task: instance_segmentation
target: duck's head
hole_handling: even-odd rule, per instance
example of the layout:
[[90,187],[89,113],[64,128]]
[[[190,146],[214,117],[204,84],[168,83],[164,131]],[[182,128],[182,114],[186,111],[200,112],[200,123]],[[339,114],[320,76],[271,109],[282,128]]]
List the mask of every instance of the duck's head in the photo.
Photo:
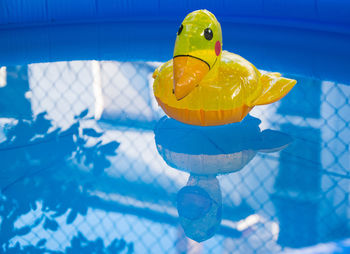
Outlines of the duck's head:
[[177,33],[173,58],[174,93],[178,101],[188,95],[201,81],[204,77],[216,64],[221,54],[222,40],[221,26],[213,14],[206,10],[197,10],[187,15],[181,25]]

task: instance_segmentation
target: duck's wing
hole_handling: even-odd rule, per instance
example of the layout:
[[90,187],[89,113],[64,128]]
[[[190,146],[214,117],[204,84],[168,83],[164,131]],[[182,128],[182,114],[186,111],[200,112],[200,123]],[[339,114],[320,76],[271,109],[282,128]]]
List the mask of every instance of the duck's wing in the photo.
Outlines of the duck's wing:
[[263,90],[261,94],[253,103],[255,105],[264,105],[272,103],[277,101],[283,98],[293,87],[297,82],[296,80],[286,78],[282,77],[280,73],[266,73],[260,76],[259,82],[262,86]]
[[262,91],[262,87],[259,82],[261,76],[259,71],[248,61],[242,57],[236,54],[227,51],[223,51],[222,57],[222,61],[220,63],[220,79],[219,84],[226,84],[227,91],[223,89],[226,95],[226,98],[230,98],[230,105],[233,107],[240,107],[243,105],[250,107],[252,107],[256,104],[252,103],[261,95]]

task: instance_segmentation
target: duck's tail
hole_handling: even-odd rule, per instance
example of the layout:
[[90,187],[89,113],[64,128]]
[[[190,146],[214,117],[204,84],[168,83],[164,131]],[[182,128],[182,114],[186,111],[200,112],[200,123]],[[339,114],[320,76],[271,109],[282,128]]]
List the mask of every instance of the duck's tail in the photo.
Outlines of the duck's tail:
[[264,105],[272,103],[277,101],[284,97],[293,87],[297,82],[296,80],[281,77],[281,73],[266,73],[262,75],[261,76],[259,81],[263,88],[262,94],[252,103],[255,105]]

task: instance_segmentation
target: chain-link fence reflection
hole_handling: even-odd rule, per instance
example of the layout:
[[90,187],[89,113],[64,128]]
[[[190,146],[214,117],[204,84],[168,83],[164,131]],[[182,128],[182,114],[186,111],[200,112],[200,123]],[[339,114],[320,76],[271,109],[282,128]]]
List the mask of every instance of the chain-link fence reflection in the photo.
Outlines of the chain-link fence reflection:
[[[290,248],[296,248],[347,237],[349,233],[349,174],[350,108],[349,104],[350,86],[300,77],[293,77],[299,81],[292,92],[279,102],[268,106],[256,107],[250,114],[261,120],[260,129],[280,131],[291,136],[293,140],[287,148],[273,151],[243,147],[240,151],[234,151],[233,156],[249,156],[244,169],[230,174],[220,175],[208,182],[208,186],[220,186],[222,208],[220,222],[211,238],[200,243],[187,238],[179,222],[177,206],[179,195],[184,197],[182,204],[187,205],[194,192],[178,194],[183,187],[199,184],[204,188],[205,181],[192,176],[188,182],[189,174],[168,166],[156,146],[154,129],[163,114],[153,96],[151,75],[158,63],[140,62],[86,61],[46,63],[0,68],[0,107],[1,201],[1,251],[7,252],[20,250],[32,253],[60,252],[83,253],[273,253]],[[211,189],[207,200],[200,196],[201,205],[219,194]],[[178,156],[179,151],[174,155],[169,149],[167,155]]]

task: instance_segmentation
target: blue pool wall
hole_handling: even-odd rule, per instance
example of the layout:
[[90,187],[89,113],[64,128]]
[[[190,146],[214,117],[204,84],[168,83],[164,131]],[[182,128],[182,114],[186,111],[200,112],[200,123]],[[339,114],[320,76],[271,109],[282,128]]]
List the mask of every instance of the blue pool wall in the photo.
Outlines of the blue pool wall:
[[254,23],[263,23],[274,22],[274,24],[298,27],[308,27],[323,30],[341,30],[341,27],[349,32],[350,18],[350,3],[346,0],[311,0],[307,1],[299,0],[290,1],[284,0],[243,0],[229,1],[225,0],[213,1],[208,0],[196,1],[154,0],[144,1],[138,0],[126,1],[102,0],[104,1],[92,0],[79,0],[75,1],[65,0],[35,0],[31,1],[11,0],[4,0],[0,2],[0,25],[10,26],[17,25],[17,26],[43,24],[48,25],[54,25],[60,23],[76,23],[132,20],[130,21],[141,20],[178,21],[190,11],[205,8],[210,10],[224,22],[232,20],[244,20],[249,23],[249,19],[254,20]]
[[350,2],[345,0],[282,1],[278,0],[200,1],[115,1],[81,0],[77,1],[39,0],[30,1],[4,0],[0,2],[0,65],[10,65],[57,61],[80,60],[157,61],[165,61],[171,58],[177,29],[186,14],[197,9],[207,9],[214,13],[222,24],[224,49],[240,54],[261,69],[308,76],[320,79],[344,83],[348,82],[348,61],[350,54]]

